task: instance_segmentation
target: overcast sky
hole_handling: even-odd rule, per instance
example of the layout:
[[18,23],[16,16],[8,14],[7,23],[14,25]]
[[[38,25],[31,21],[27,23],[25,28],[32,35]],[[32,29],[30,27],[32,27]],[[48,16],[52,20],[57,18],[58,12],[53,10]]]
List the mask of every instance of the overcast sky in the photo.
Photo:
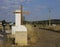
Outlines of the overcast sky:
[[[6,21],[10,21],[14,22],[15,17],[13,12],[17,9],[19,9],[21,4],[22,4],[24,8],[22,9],[25,11],[29,11],[31,13],[29,14],[24,14],[25,18],[25,20],[29,21],[33,21],[38,20],[38,21],[43,20],[47,20],[49,18],[49,14],[51,19],[60,19],[60,0],[0,0],[0,21],[5,19]],[[50,14],[49,12],[49,10],[51,10]]]

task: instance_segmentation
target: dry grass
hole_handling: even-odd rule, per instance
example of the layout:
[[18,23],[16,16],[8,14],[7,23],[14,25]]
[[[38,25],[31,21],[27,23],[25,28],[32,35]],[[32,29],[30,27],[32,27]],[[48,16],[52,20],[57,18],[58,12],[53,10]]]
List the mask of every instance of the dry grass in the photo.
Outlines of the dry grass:
[[28,43],[33,44],[37,42],[37,36],[35,30],[34,32],[34,27],[32,25],[28,24],[26,26],[28,29]]
[[[13,45],[11,44],[11,40],[7,41],[6,43],[6,47],[60,47],[60,33],[50,31],[39,29],[38,25],[37,27],[33,27],[31,24],[27,24],[26,26],[28,29],[28,41],[29,45],[27,46],[21,46]],[[0,47],[5,47],[1,45],[3,45],[1,42]],[[59,26],[59,28],[60,28],[60,27]]]
[[[30,35],[30,39],[31,45],[29,46],[34,47],[60,47],[60,33],[50,31],[46,30],[39,29],[39,27],[34,27],[31,25],[28,26],[30,31],[28,31],[29,36],[28,34],[29,37]],[[60,28],[60,27],[59,26],[59,28]]]

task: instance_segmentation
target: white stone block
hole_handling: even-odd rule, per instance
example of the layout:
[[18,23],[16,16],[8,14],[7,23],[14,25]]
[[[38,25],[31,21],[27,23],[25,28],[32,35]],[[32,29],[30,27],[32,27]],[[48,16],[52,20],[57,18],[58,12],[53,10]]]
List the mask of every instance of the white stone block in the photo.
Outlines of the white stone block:
[[27,31],[27,28],[23,25],[19,25],[21,26],[12,26],[12,35],[15,34],[16,31],[20,32],[18,31],[25,31],[23,32]]

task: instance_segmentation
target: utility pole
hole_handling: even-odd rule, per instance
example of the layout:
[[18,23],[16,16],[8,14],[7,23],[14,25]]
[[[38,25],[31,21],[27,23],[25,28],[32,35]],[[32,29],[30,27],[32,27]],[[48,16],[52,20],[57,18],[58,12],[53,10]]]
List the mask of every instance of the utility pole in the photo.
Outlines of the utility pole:
[[51,8],[49,8],[49,18],[48,25],[51,26]]

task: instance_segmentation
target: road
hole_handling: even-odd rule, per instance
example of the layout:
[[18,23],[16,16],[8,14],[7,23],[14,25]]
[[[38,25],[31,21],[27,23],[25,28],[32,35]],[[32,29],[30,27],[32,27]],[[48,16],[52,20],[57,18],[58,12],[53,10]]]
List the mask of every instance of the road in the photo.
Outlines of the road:
[[39,36],[37,36],[38,40],[36,43],[36,44],[31,45],[31,47],[60,47],[60,33],[48,30],[36,28],[34,29],[37,34],[35,34]]

